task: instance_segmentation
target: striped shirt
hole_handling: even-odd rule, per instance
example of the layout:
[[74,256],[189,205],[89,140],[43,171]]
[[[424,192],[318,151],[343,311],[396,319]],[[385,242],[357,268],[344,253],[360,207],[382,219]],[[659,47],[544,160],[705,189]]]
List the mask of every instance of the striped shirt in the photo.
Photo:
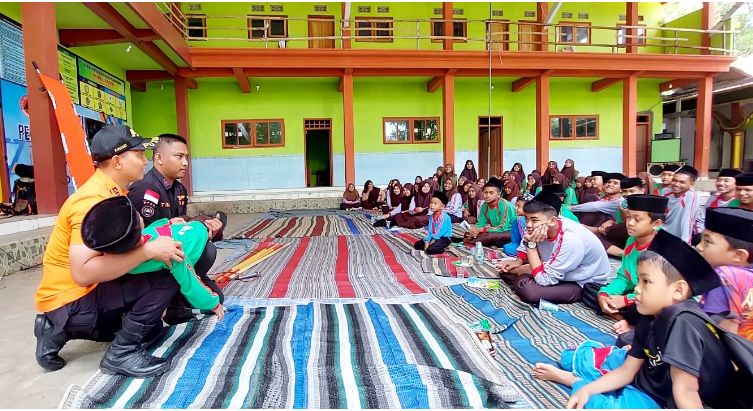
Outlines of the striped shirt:
[[707,314],[731,314],[739,325],[738,334],[744,338],[753,341],[753,269],[734,266],[722,266],[715,269],[720,276],[723,286],[710,291],[703,296],[700,306]]
[[670,187],[662,190],[662,195],[668,198],[667,214],[667,218],[663,226],[666,231],[680,238],[690,245],[695,225],[696,216],[700,207],[699,196],[695,190],[691,189],[680,195],[675,195]]
[[724,200],[721,196],[717,194],[712,194],[708,199],[704,206],[700,209],[697,215],[695,223],[695,233],[701,233],[705,228],[705,220],[706,210],[710,208],[714,208],[729,207],[732,202],[737,198],[734,196],[728,200]]

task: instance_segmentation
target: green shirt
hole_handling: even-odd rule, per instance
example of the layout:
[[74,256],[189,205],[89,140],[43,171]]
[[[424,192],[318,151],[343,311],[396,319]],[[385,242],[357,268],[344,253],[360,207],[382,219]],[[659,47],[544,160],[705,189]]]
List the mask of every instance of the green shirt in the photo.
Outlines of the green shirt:
[[[208,230],[202,223],[197,221],[184,224],[170,224],[168,219],[159,219],[144,229],[142,233],[148,243],[162,236],[168,236],[182,243],[181,249],[185,254],[185,260],[180,263],[173,262],[170,271],[180,286],[180,291],[194,308],[205,310],[212,310],[219,305],[219,296],[213,292],[202,282],[195,272],[193,266],[199,259],[208,241]],[[154,260],[149,260],[139,265],[129,272],[132,274],[138,274],[162,270],[168,268],[165,263]]]
[[738,198],[734,198],[727,206],[727,207],[732,208],[737,208],[752,209],[753,211],[753,207],[749,206],[750,205],[742,204],[741,202]]
[[510,231],[512,222],[516,217],[514,207],[509,201],[499,198],[498,207],[491,209],[487,206],[490,204],[486,202],[481,206],[476,227],[479,228],[487,228],[487,232],[498,233]]
[[568,187],[566,190],[566,195],[564,201],[564,205],[566,206],[577,205],[578,203],[577,196],[576,198],[575,192],[572,188]]
[[635,294],[633,292],[638,282],[637,264],[639,255],[650,245],[650,242],[640,249],[635,237],[629,237],[626,243],[621,266],[617,273],[617,275],[610,283],[599,290],[599,294],[603,293],[610,296],[621,295],[625,296],[626,305],[630,305],[634,303]]
[[579,220],[569,208],[563,204],[560,211],[562,217],[569,219],[578,223],[579,223]]

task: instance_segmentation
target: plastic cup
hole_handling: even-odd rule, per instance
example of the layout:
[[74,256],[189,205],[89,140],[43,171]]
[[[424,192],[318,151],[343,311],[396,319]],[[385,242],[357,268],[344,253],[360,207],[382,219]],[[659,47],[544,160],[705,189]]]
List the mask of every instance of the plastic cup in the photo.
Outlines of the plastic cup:
[[466,271],[464,267],[458,266],[457,269],[457,278],[464,279],[466,276]]
[[496,258],[492,258],[490,259],[492,264],[492,265],[496,265],[498,263],[498,259]]

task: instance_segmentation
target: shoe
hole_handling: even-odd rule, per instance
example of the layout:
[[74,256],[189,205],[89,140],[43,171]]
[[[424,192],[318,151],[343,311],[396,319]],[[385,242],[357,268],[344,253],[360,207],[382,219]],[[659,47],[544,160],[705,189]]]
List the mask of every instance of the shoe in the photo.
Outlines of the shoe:
[[179,324],[197,320],[196,316],[191,309],[182,305],[178,304],[179,305],[172,305],[167,307],[166,313],[163,319],[165,323],[171,326]]
[[101,361],[100,366],[101,371],[106,374],[120,374],[134,378],[145,378],[157,376],[169,370],[170,366],[169,360],[150,355],[145,349],[143,345],[146,337],[154,326],[149,326],[137,323],[131,320],[126,316],[123,320],[122,329],[116,333],[115,339]]
[[65,332],[54,334],[54,327],[50,319],[44,314],[38,314],[35,319],[34,328],[34,333],[37,340],[35,356],[38,363],[41,367],[49,371],[56,371],[63,368],[66,364],[65,360],[58,355],[59,352],[69,339]]
[[375,221],[373,224],[374,227],[386,227],[386,219],[382,219]]
[[161,341],[164,333],[164,328],[161,320],[160,323],[152,327],[148,334],[144,337],[142,345],[144,349],[149,349],[153,347],[157,342]]

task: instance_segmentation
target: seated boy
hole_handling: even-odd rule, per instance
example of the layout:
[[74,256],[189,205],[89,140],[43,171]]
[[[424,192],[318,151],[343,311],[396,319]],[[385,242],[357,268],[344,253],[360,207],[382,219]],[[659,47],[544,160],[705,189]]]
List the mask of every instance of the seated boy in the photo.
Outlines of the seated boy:
[[609,220],[603,223],[596,232],[597,236],[610,256],[618,257],[622,257],[624,252],[629,235],[628,235],[625,223],[625,215],[627,211],[626,197],[638,194],[645,194],[645,188],[640,178],[636,177],[621,179],[620,184],[622,199],[618,208],[613,216],[615,220]]
[[702,234],[702,239],[696,248],[711,266],[715,268],[724,286],[710,291],[702,297],[701,308],[713,318],[725,329],[753,341],[753,271],[750,267],[753,256],[753,211],[736,208],[713,208],[706,211],[706,227]]
[[162,236],[170,237],[182,243],[181,248],[187,257],[180,263],[173,262],[170,266],[157,260],[149,260],[130,270],[128,274],[139,274],[168,268],[180,287],[180,291],[194,308],[207,311],[213,311],[221,321],[225,313],[220,301],[220,297],[202,282],[193,267],[200,257],[208,240],[208,232],[206,227],[200,220],[182,224],[172,224],[166,219],[157,220],[148,227],[143,228],[143,220],[126,196],[116,196],[95,204],[87,213],[82,222],[82,235],[84,243],[90,249],[108,254],[122,254]]
[[672,183],[670,188],[662,190],[661,195],[669,199],[667,215],[663,228],[672,234],[680,238],[690,245],[695,226],[695,221],[700,205],[698,193],[692,188],[698,176],[698,172],[695,168],[688,166],[683,166],[676,171],[672,178]]
[[[518,249],[518,258],[514,261],[504,261],[495,267],[501,274],[501,278],[509,284],[522,301],[532,304],[538,304],[541,299],[557,304],[578,302],[581,298],[581,290],[584,285],[593,282],[606,285],[610,271],[608,259],[595,235],[579,224],[558,215],[562,204],[558,196],[548,191],[542,191],[524,206],[526,226],[522,241]],[[523,268],[524,261],[529,263]]]
[[504,244],[503,249],[506,254],[512,256],[517,254],[517,250],[522,240],[522,234],[525,229],[525,214],[523,210],[525,204],[533,199],[533,195],[529,193],[523,193],[517,198],[515,206],[515,211],[517,218],[513,222],[511,226],[511,242],[507,244]]
[[601,225],[607,221],[613,220],[616,213],[622,200],[620,181],[628,177],[618,173],[607,173],[602,177],[605,182],[603,188],[604,195],[597,201],[590,202],[571,206],[570,209],[578,218],[583,225],[587,227],[590,231],[596,233]]
[[729,203],[727,207],[735,207],[753,210],[753,173],[743,173],[735,176],[736,192],[736,198]]
[[467,232],[464,237],[464,241],[470,243],[481,242],[483,246],[489,247],[495,245],[499,247],[510,241],[511,237],[510,231],[513,220],[515,216],[514,206],[507,200],[500,198],[502,183],[499,179],[492,177],[483,187],[483,194],[485,202],[481,207],[476,225]]
[[[729,389],[733,384],[735,369],[725,346],[717,335],[717,330],[693,312],[700,312],[693,296],[707,292],[721,285],[719,278],[708,263],[686,242],[660,229],[647,250],[640,255],[638,262],[639,281],[635,289],[637,310],[642,316],[635,330],[635,337],[623,364],[592,381],[548,365],[537,364],[536,369],[543,370],[544,378],[572,386],[573,391],[566,408],[601,408],[609,406],[650,408],[737,408],[742,397],[751,396],[745,392]],[[639,401],[619,401],[643,393]],[[646,405],[647,398],[652,399],[656,404]]]
[[635,307],[635,298],[634,289],[638,282],[637,263],[639,255],[649,246],[665,217],[666,206],[668,201],[665,197],[641,194],[627,196],[627,214],[625,223],[629,237],[617,276],[605,286],[599,287],[595,284],[587,284],[583,290],[583,303],[600,313],[604,314],[620,322],[614,326],[616,331],[626,331],[634,327],[640,317]]
[[440,191],[435,191],[431,199],[429,208],[430,212],[428,227],[427,226],[428,234],[424,239],[418,241],[414,244],[414,248],[418,250],[422,250],[431,255],[443,253],[448,245],[451,243],[452,229],[452,223],[449,215],[443,211],[449,200],[447,196]]
[[736,199],[736,182],[735,177],[743,172],[736,169],[721,169],[716,179],[715,183],[716,193],[710,195],[705,204],[701,206],[696,216],[693,240],[692,245],[698,244],[701,240],[701,234],[705,227],[705,220],[706,210],[713,208],[725,207],[729,207],[732,202]]
[[679,165],[669,164],[665,164],[660,175],[660,182],[654,184],[652,191],[652,195],[661,195],[662,190],[671,188],[672,179],[674,172],[679,169]]

